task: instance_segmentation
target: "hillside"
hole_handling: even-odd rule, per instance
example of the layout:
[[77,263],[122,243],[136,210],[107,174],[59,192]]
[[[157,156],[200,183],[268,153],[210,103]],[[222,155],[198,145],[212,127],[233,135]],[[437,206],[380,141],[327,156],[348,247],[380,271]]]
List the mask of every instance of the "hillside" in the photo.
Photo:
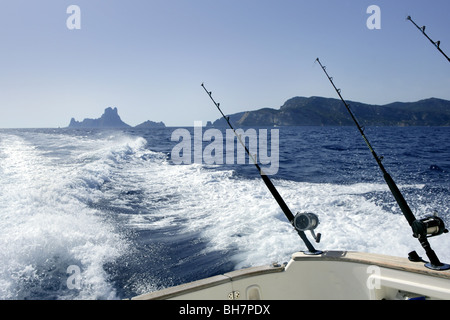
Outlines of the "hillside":
[[[230,119],[233,124],[241,126],[346,126],[354,124],[342,101],[333,98],[313,97],[295,97],[286,101],[279,109],[265,108],[253,111],[242,112],[230,115]],[[450,101],[436,98],[431,98],[414,102],[396,102],[384,105],[373,105],[357,102],[347,101],[358,120],[362,126],[450,126]],[[217,126],[225,126],[226,122],[222,119],[218,119],[212,125]]]

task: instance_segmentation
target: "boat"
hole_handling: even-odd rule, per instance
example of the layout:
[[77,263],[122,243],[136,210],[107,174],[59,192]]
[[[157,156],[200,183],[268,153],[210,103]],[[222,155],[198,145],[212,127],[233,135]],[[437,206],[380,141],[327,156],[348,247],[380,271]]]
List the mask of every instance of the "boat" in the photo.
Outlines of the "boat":
[[[429,262],[425,261],[414,251],[410,252],[406,258],[364,252],[344,251],[324,251],[316,250],[304,233],[309,230],[315,242],[320,243],[321,233],[315,235],[314,230],[319,224],[319,217],[312,213],[304,212],[293,215],[274,186],[255,161],[256,166],[264,182],[303,241],[308,250],[293,253],[289,262],[242,269],[140,295],[132,298],[134,300],[231,300],[235,301],[252,300],[438,300],[450,300],[450,265],[441,262],[429,244],[428,238],[447,233],[443,220],[435,215],[416,219],[395,183],[385,169],[380,159],[376,154],[350,109],[349,110],[366,143],[374,156],[393,195],[410,225],[414,236],[419,240],[427,255]],[[348,106],[341,96],[340,90],[336,89],[343,102]],[[222,114],[233,130],[228,118]],[[213,100],[220,111],[219,104]],[[211,98],[211,92],[207,91]]]
[[295,252],[288,263],[246,268],[153,292],[133,297],[132,300],[219,300],[232,301],[259,300],[450,300],[450,270],[434,270],[426,267],[422,261],[412,261],[408,258],[395,257],[386,255],[347,251],[325,251],[315,256],[304,252]]
[[[429,260],[425,261],[414,251],[410,252],[407,258],[362,252],[346,251],[317,251],[303,232],[309,231],[316,242],[320,242],[320,234],[315,235],[314,230],[319,223],[318,217],[311,213],[299,213],[294,216],[270,180],[263,172],[238,135],[216,101],[202,83],[203,87],[256,166],[263,180],[289,221],[297,231],[308,250],[293,253],[290,261],[286,263],[247,268],[226,273],[134,297],[133,300],[308,300],[450,300],[450,265],[440,262],[427,239],[447,232],[443,220],[435,215],[419,219],[415,217],[397,186],[382,164],[382,158],[376,154],[350,107],[318,58],[318,62],[355,123],[365,142],[381,170],[384,178],[401,210],[412,229],[413,236],[419,240]],[[425,33],[425,27],[419,28],[408,15],[408,20],[412,21],[434,45],[450,60],[439,47],[440,42],[434,42]]]

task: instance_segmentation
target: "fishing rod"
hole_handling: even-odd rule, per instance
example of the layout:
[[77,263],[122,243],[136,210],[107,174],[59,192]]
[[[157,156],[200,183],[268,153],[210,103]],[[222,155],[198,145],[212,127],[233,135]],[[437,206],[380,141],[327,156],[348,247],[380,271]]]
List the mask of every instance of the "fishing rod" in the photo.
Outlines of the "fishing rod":
[[304,232],[305,231],[309,230],[317,243],[320,242],[320,233],[316,236],[313,231],[319,223],[318,217],[312,213],[298,213],[294,216],[289,208],[269,178],[258,164],[256,158],[249,151],[245,144],[232,125],[229,118],[223,112],[220,107],[220,103],[217,103],[212,96],[212,92],[207,90],[203,83],[201,85],[221,114],[234,133],[238,140],[244,148],[246,152],[252,160],[265,184],[279,205],[286,217],[296,230],[300,237],[302,239],[308,250],[305,254],[317,255],[322,254],[322,251],[316,250],[309,240]]
[[407,19],[408,20],[412,22],[422,33],[442,54],[446,57],[449,62],[450,62],[450,58],[446,55],[440,47],[440,41],[433,41],[425,32],[425,26],[420,27],[412,20],[411,16],[408,16]]
[[[424,266],[434,270],[445,270],[450,269],[450,265],[441,263],[436,254],[432,249],[429,243],[428,238],[448,232],[442,219],[436,216],[429,216],[423,219],[417,220],[396,184],[382,163],[382,158],[377,155],[366,136],[363,128],[358,122],[348,103],[342,98],[341,90],[336,87],[333,80],[326,71],[326,67],[322,65],[318,57],[315,62],[318,62],[352,118],[369,149],[375,159],[383,174],[383,176],[389,188],[400,208],[403,214],[411,227],[413,231],[413,236],[417,238],[431,261]],[[422,261],[415,251],[410,253],[410,260],[415,261]]]

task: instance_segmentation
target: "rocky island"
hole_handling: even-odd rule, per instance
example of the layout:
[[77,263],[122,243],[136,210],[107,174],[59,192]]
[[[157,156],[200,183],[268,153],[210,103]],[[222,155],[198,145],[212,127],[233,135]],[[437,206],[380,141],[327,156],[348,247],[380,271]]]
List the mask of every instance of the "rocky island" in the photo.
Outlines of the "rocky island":
[[[68,127],[71,128],[131,128],[131,126],[122,121],[118,113],[118,110],[115,106],[114,108],[108,107],[100,118],[95,119],[91,119],[87,118],[80,122],[72,118]],[[164,122],[159,122],[159,123],[148,120],[134,127],[137,128],[164,128],[165,126]]]
[[160,122],[155,122],[148,120],[134,127],[137,128],[141,128],[139,129],[148,128],[164,128],[166,127],[164,123],[162,121]]
[[[253,111],[241,112],[229,115],[231,123],[241,126],[350,126],[354,124],[345,107],[339,99],[319,97],[295,97],[286,101],[279,109],[265,108]],[[384,105],[373,105],[357,102],[347,101],[358,120],[364,126],[450,126],[450,101],[436,98],[431,98],[413,102],[396,102]],[[221,118],[214,122],[212,126],[219,127],[226,126],[225,120]]]

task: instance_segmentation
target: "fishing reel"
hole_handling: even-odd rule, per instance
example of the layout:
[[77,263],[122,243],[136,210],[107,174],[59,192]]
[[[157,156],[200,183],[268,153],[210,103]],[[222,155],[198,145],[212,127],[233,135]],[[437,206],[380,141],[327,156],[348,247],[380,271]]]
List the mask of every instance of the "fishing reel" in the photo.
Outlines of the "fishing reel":
[[[444,221],[435,214],[421,219],[417,219],[413,221],[411,225],[414,237],[418,238],[427,255],[431,262],[426,263],[425,266],[426,267],[433,270],[446,270],[450,269],[450,265],[441,262],[435,253],[432,249],[428,241],[428,238],[440,235],[444,233],[448,233],[448,231],[445,227]],[[426,262],[420,258],[415,251],[409,253],[409,260],[415,262],[422,261]]]
[[293,225],[296,230],[301,231],[307,231],[309,230],[314,239],[317,243],[319,243],[321,238],[321,234],[319,232],[317,235],[314,233],[314,229],[319,225],[319,219],[317,215],[313,213],[304,212],[302,213],[298,212],[295,216],[293,220]]
[[448,231],[445,227],[444,221],[436,215],[426,217],[421,219],[418,219],[413,222],[411,226],[413,231],[413,236],[416,238],[428,238],[440,235],[444,233],[448,233]]

